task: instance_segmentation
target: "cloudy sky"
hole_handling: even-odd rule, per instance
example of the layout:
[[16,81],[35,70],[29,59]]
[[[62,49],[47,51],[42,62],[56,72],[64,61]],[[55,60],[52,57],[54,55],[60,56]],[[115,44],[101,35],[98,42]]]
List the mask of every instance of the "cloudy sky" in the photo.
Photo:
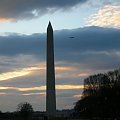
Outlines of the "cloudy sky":
[[116,69],[120,67],[120,1],[118,0],[0,0],[0,110],[5,112],[8,111],[15,111],[18,104],[25,101],[30,102],[33,106],[34,110],[45,110],[46,68],[46,31],[47,25],[50,19],[54,29],[55,56],[56,74],[57,105],[57,109],[68,109],[73,107],[75,102],[80,99],[83,86],[84,78],[89,76],[89,75]]

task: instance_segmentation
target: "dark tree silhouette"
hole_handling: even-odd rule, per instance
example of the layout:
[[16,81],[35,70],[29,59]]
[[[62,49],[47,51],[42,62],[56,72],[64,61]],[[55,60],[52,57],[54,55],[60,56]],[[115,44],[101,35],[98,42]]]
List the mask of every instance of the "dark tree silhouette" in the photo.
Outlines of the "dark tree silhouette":
[[33,110],[32,105],[31,104],[27,102],[23,102],[23,103],[18,104],[17,109],[18,112],[21,117],[25,120],[30,120],[32,116]]
[[83,91],[81,100],[78,101],[75,106],[74,109],[78,116],[89,117],[87,118],[93,117],[97,118],[97,117],[102,119],[107,118],[113,118],[111,119],[118,118],[119,120],[120,116],[120,81],[120,69],[112,71],[111,71],[107,73],[103,74],[99,74],[91,76],[90,76],[84,80],[84,89]]

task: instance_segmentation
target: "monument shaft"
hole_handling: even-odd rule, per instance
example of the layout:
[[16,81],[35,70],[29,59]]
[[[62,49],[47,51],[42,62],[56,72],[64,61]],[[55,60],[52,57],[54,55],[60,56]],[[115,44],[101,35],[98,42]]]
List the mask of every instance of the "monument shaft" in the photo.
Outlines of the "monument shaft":
[[47,72],[46,70],[47,74],[46,72],[47,77],[46,75],[47,79],[47,89],[46,93],[47,91],[46,96],[46,107],[47,115],[49,116],[53,116],[53,118],[56,114],[56,98],[55,83],[55,74],[54,59],[54,49],[53,34],[53,29],[50,22],[49,23],[47,30]]

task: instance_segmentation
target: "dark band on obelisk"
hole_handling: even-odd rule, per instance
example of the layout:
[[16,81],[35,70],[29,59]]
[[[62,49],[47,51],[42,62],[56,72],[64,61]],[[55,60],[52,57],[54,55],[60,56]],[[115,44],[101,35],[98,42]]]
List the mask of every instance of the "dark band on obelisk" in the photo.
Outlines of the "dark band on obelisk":
[[46,75],[47,81],[47,89],[46,93],[47,91],[46,96],[46,107],[47,115],[49,116],[53,116],[53,118],[56,114],[56,98],[55,83],[55,73],[54,58],[54,48],[53,33],[53,29],[51,24],[49,21],[49,24],[47,28],[47,72],[46,70],[47,74],[46,72],[47,77]]

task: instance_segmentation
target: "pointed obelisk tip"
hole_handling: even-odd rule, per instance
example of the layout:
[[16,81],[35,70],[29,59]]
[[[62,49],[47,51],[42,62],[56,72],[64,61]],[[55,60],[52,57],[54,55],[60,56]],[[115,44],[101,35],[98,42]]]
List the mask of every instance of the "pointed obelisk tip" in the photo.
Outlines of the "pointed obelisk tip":
[[49,20],[49,25],[51,25],[51,22]]
[[51,22],[49,20],[48,28],[52,28]]

